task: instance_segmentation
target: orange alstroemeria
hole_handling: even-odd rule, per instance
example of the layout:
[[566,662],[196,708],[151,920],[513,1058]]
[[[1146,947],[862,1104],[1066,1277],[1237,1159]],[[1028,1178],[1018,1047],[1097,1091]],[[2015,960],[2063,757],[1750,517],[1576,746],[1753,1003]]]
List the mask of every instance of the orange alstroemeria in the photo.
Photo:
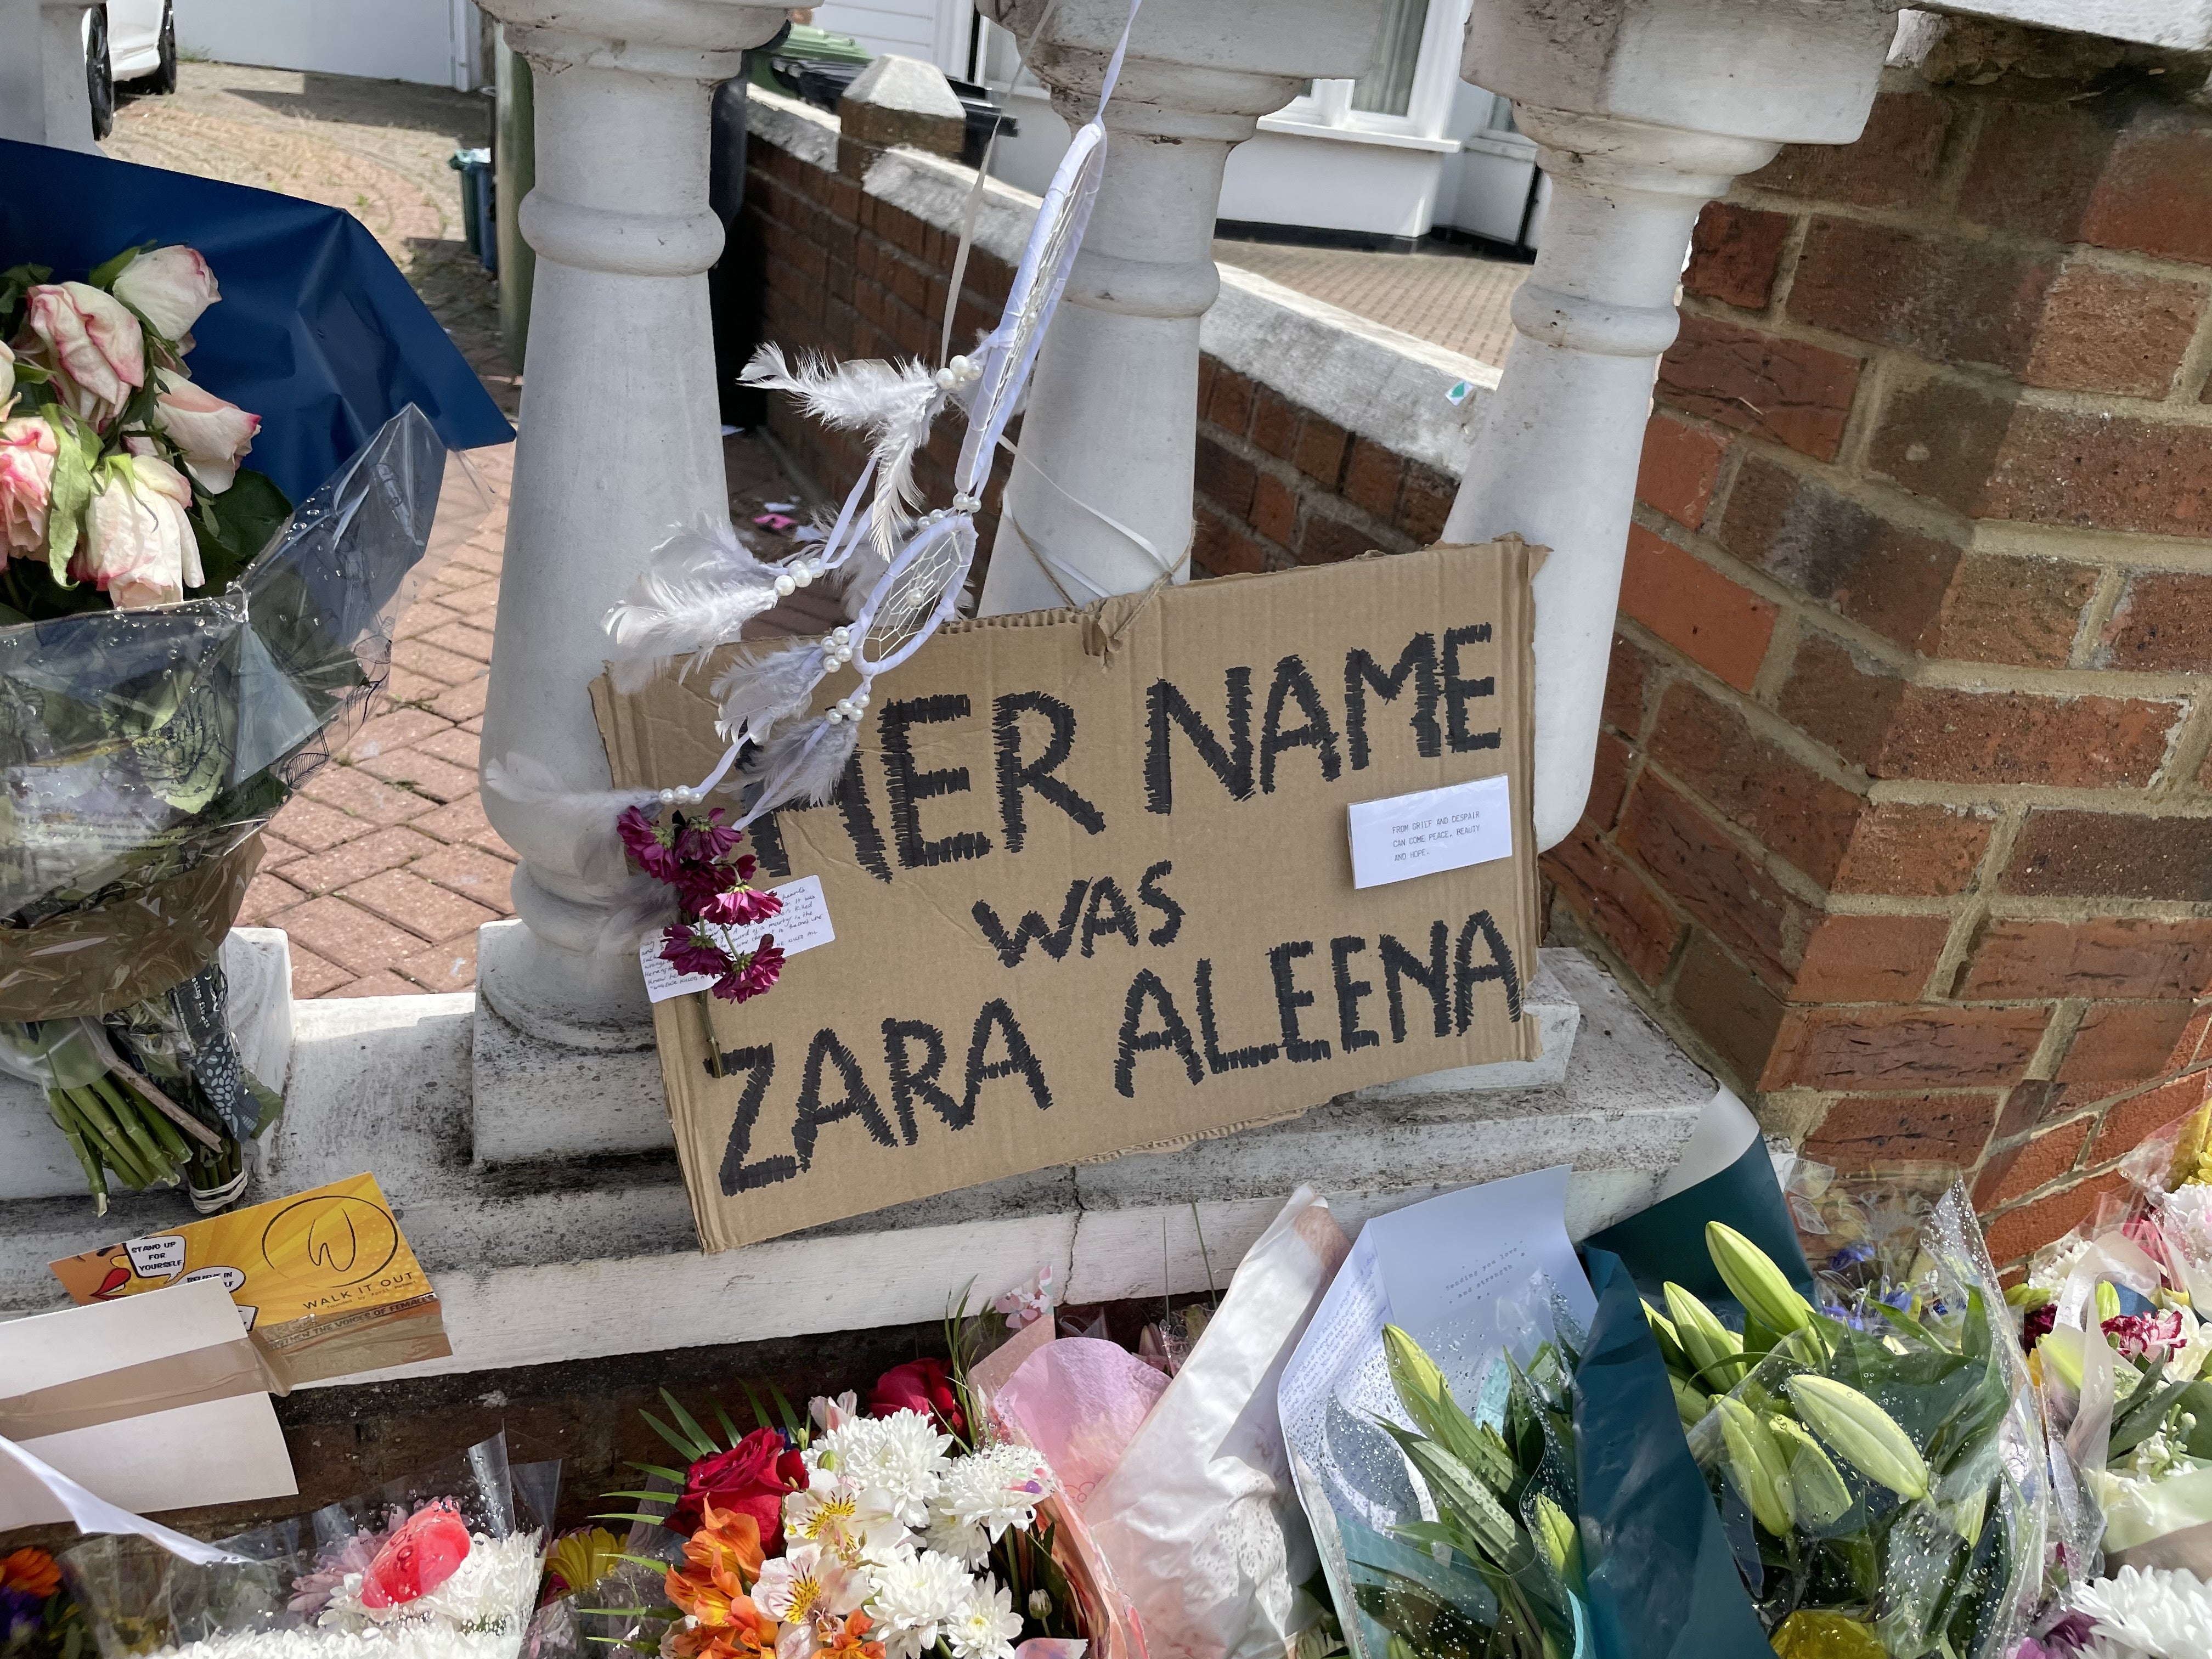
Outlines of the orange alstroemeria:
[[20,1590],[41,1599],[51,1595],[60,1587],[60,1575],[57,1563],[50,1553],[40,1548],[24,1547],[0,1558],[0,1588]]
[[[739,1595],[722,1605],[719,1619],[709,1620],[701,1614],[698,1625],[673,1632],[669,1647],[678,1659],[774,1659],[779,1627],[778,1622],[758,1609],[746,1596]],[[884,1659],[880,1647],[870,1659]]]
[[885,1648],[882,1643],[865,1639],[872,1622],[864,1612],[854,1611],[840,1624],[830,1624],[820,1632],[819,1644],[813,1659],[885,1659]]
[[732,1603],[742,1601],[760,1571],[763,1556],[757,1522],[751,1516],[732,1510],[716,1510],[710,1503],[704,1508],[705,1522],[684,1545],[684,1565],[670,1567],[665,1580],[666,1593],[676,1607],[708,1626],[727,1624]]

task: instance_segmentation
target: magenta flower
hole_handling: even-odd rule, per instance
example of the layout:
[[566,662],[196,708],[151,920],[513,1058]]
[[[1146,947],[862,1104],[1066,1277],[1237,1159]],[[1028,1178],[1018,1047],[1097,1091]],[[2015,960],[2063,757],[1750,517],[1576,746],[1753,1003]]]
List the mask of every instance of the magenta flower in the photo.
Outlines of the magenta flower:
[[2182,1322],[2179,1310],[2158,1315],[2124,1315],[2103,1321],[2102,1330],[2113,1342],[2123,1358],[2164,1358],[2181,1342]]
[[687,863],[710,865],[719,863],[743,838],[742,831],[722,825],[724,809],[712,808],[706,819],[678,820],[681,825],[674,847],[678,858]]
[[659,828],[636,806],[625,810],[617,819],[617,833],[634,862],[646,873],[663,882],[674,882],[679,872],[678,859],[661,836]]
[[768,921],[781,914],[782,905],[779,896],[739,886],[715,895],[697,905],[696,913],[702,921],[726,927],[738,927]]
[[661,957],[684,974],[721,975],[734,967],[726,951],[690,926],[672,926],[664,931]]
[[743,965],[725,975],[712,989],[716,997],[739,1003],[767,992],[777,983],[785,961],[785,953],[775,945],[773,936],[763,936],[754,951],[744,961]]

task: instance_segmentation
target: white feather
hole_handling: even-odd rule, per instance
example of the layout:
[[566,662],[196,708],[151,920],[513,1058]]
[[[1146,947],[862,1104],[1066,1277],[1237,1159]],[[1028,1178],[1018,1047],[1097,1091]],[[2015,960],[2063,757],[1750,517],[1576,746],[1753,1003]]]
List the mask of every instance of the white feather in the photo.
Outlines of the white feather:
[[737,638],[744,624],[775,605],[779,567],[761,562],[742,544],[726,523],[703,522],[696,528],[676,533],[655,550],[652,562],[624,598],[610,611],[604,623],[617,647],[643,654],[663,656],[700,650]]
[[763,793],[751,810],[756,814],[792,805],[826,805],[835,799],[857,744],[858,726],[845,721],[833,725],[817,718],[790,724],[771,738],[763,754],[762,770],[765,779]]
[[945,397],[929,367],[915,359],[899,363],[865,359],[834,365],[813,353],[803,356],[794,369],[777,345],[762,344],[739,378],[744,384],[790,392],[799,398],[809,413],[831,427],[866,431],[870,434],[875,485],[869,507],[870,536],[878,551],[888,556],[921,497],[913,477],[914,462]]
[[823,662],[818,648],[804,645],[770,653],[746,652],[730,662],[709,690],[722,710],[719,730],[726,742],[764,742],[771,728],[801,708],[823,676]]
[[634,955],[647,933],[657,933],[677,921],[677,894],[669,886],[634,871],[594,939],[594,951],[606,955]]

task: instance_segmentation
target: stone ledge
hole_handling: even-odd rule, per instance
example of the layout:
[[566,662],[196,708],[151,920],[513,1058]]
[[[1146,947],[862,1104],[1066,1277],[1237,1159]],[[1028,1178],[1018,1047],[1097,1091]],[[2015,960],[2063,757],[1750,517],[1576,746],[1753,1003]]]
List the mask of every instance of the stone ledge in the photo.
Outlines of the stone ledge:
[[[1474,414],[1498,383],[1499,369],[1231,266],[1222,266],[1220,295],[1200,320],[1200,349],[1233,369],[1346,429],[1451,477],[1462,473],[1472,449]],[[875,158],[863,179],[863,191],[957,238],[961,229],[975,174],[959,162],[912,149],[896,149]],[[825,172],[836,171],[837,122],[809,105],[755,88],[748,94],[748,129],[761,139]],[[1018,259],[1039,198],[993,179],[986,184],[979,204],[974,246],[1011,266]],[[1473,390],[1456,405],[1445,394],[1462,381]]]
[[[1197,1290],[1224,1279],[1286,1194],[1303,1181],[1328,1194],[1347,1224],[1449,1188],[1564,1162],[1576,1165],[1570,1218],[1578,1233],[1602,1224],[1647,1199],[1686,1141],[1716,1085],[1638,1012],[1608,976],[1576,952],[1546,952],[1546,963],[1579,1008],[1581,1026],[1562,1081],[1527,1088],[1339,1099],[1294,1120],[1182,1148],[1012,1177],[710,1257],[698,1253],[687,1196],[672,1155],[592,1156],[483,1170],[472,1159],[471,1079],[477,1008],[469,994],[299,1003],[289,1110],[275,1144],[272,1190],[296,1190],[370,1169],[377,1175],[443,1300],[454,1357],[380,1376],[425,1375],[934,1320],[965,1285],[994,1295],[1047,1263],[1077,1301]],[[0,1316],[39,1311],[58,1304],[50,1260],[189,1218],[179,1195],[124,1199],[104,1222],[80,1199],[0,1204]]]

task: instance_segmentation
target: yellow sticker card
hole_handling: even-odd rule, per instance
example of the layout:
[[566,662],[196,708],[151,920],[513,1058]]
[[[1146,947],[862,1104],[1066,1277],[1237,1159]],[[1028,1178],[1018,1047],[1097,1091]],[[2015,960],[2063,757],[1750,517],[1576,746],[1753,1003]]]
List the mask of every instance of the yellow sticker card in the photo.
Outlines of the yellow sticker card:
[[451,1354],[435,1292],[412,1252],[373,1175],[365,1175],[52,1262],[52,1268],[76,1303],[107,1301],[180,1283],[219,1279],[240,1309],[242,1319],[279,1380],[287,1386]]

